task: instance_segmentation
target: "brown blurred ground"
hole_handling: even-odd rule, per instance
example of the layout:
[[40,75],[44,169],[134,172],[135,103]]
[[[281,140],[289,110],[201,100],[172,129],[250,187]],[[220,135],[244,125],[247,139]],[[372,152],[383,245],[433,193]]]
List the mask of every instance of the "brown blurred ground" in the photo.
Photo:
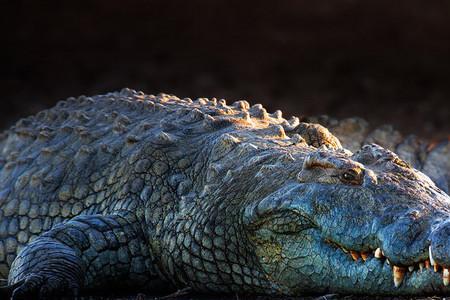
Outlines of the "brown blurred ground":
[[286,115],[330,114],[337,117],[362,116],[374,124],[393,123],[405,133],[415,132],[423,136],[442,137],[450,133],[450,1],[354,1],[350,0],[336,1],[233,1],[229,0],[211,1],[115,1],[1,1],[2,27],[1,47],[3,52],[1,60],[0,128],[10,125],[17,118],[40,110],[63,98],[84,94],[90,95],[128,87],[151,93],[166,92],[194,98],[200,96],[249,100],[254,103],[261,102],[272,110],[281,108]]

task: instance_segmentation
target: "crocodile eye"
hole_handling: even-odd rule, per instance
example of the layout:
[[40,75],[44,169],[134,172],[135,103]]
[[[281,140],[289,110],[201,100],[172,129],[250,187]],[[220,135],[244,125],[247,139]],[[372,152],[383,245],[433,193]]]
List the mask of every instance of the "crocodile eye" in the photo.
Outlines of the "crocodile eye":
[[342,178],[347,181],[351,181],[355,179],[356,178],[355,175],[349,172],[345,172],[342,174]]
[[350,169],[341,174],[341,176],[340,178],[343,183],[350,184],[359,184],[359,179],[358,173],[354,170]]

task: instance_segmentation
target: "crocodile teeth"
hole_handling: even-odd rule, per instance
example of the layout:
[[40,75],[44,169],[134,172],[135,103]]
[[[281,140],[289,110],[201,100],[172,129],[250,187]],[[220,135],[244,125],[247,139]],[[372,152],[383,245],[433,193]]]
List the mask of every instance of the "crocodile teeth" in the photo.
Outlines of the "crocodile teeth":
[[422,273],[424,267],[424,263],[420,262],[419,264],[419,268]]
[[369,253],[365,252],[361,252],[361,259],[362,257],[363,261],[366,261],[368,259],[369,255]]
[[431,244],[429,247],[429,259],[432,267],[433,266],[435,265],[435,262],[433,258],[431,248]]
[[375,250],[374,257],[379,259],[383,257],[383,256],[382,252],[380,248],[378,248]]
[[405,275],[405,268],[400,267],[396,266],[393,266],[393,278],[395,287],[398,288],[401,284]]
[[449,270],[448,268],[444,268],[443,271],[443,284],[446,286],[448,286],[450,281],[450,275]]
[[357,261],[360,257],[359,253],[355,251],[350,251],[351,256],[354,261]]
[[409,272],[413,272],[414,270],[414,266],[409,266],[408,269]]

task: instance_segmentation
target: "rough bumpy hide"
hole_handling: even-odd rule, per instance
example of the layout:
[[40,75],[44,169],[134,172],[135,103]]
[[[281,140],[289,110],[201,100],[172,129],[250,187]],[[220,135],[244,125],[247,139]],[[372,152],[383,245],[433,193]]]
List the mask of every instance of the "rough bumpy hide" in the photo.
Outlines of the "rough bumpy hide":
[[[142,288],[154,291],[164,282],[176,287],[188,286],[199,291],[294,295],[310,292],[389,294],[416,294],[448,292],[450,257],[449,234],[450,198],[425,175],[410,166],[421,169],[445,189],[448,181],[448,142],[426,151],[413,140],[393,137],[392,144],[401,157],[375,144],[362,146],[363,142],[376,142],[383,133],[349,130],[349,138],[340,140],[322,125],[302,122],[296,116],[286,121],[279,110],[270,115],[261,105],[240,101],[228,106],[224,100],[199,98],[195,101],[164,94],[156,96],[125,89],[120,92],[92,97],[69,98],[55,107],[20,121],[0,137],[0,278],[7,278],[14,298],[37,295],[77,294],[81,291],[110,289],[106,286]],[[338,136],[345,136],[345,126],[336,121],[331,127]],[[426,268],[431,262],[437,273]]]

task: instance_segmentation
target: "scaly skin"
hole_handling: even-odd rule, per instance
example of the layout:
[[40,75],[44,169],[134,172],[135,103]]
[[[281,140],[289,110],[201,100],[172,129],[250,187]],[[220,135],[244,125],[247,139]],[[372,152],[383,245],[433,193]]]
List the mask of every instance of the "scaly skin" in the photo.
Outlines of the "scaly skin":
[[311,122],[320,124],[326,127],[334,135],[339,139],[343,147],[351,151],[355,151],[365,144],[375,143],[394,152],[416,169],[421,171],[429,176],[436,184],[440,188],[449,194],[450,184],[450,135],[446,140],[428,141],[411,134],[404,136],[390,125],[385,125],[375,128],[371,126],[368,122],[360,118],[350,118],[339,120],[323,115],[318,117],[307,117],[302,120],[305,122]]
[[[425,175],[411,167],[391,152],[374,144],[365,146],[353,154],[342,148],[338,139],[322,126],[282,118],[279,111],[269,115],[260,104],[250,107],[246,101],[239,101],[228,107],[224,101],[200,99],[194,102],[168,95],[151,96],[125,89],[119,93],[68,99],[51,109],[20,121],[0,138],[0,275],[8,280],[15,299],[38,295],[77,294],[81,291],[109,290],[113,287],[146,288],[154,292],[163,284],[209,292],[233,292],[278,295],[299,295],[304,293],[409,294],[449,293],[442,279],[443,267],[450,267],[449,234],[450,198]],[[405,275],[404,267],[416,266],[429,259],[429,245],[439,272],[415,270]]]

